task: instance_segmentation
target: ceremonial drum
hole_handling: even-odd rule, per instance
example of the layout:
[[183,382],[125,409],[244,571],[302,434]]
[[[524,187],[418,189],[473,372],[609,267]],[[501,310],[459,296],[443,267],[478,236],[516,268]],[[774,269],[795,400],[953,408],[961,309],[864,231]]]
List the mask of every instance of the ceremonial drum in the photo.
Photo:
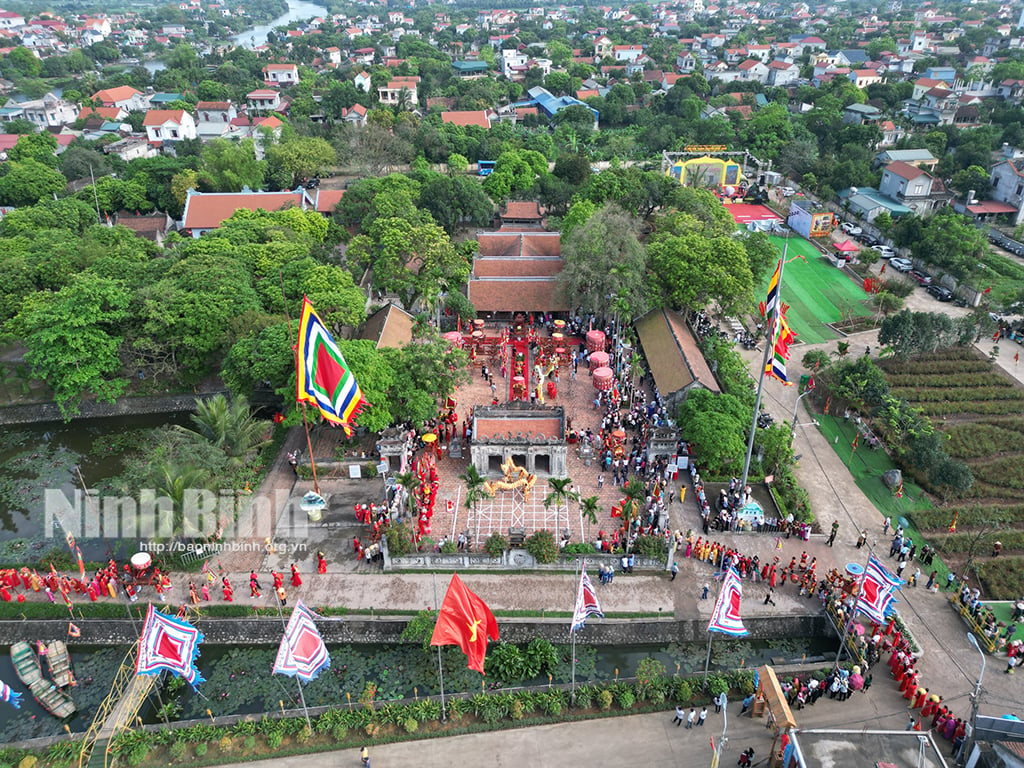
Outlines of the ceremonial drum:
[[595,389],[602,391],[608,391],[612,390],[614,374],[610,368],[606,367],[599,367],[592,372],[592,379]]
[[559,346],[564,343],[564,334],[560,332],[554,332],[551,337],[554,345]]
[[557,319],[553,321],[553,326],[555,330],[560,332],[564,332],[566,324],[565,320]]
[[601,351],[591,353],[589,360],[589,368],[592,373],[601,368],[608,368],[610,360],[608,353]]
[[133,555],[130,559],[131,566],[138,571],[143,571],[151,565],[152,559],[150,553],[140,552]]
[[485,322],[483,319],[478,318],[473,320],[473,327],[478,330],[482,330],[484,326]]
[[591,352],[603,351],[605,347],[605,336],[604,332],[597,330],[589,330],[586,335],[586,348]]
[[456,347],[461,347],[463,343],[463,338],[461,333],[457,331],[450,331],[445,333],[443,337],[448,343]]

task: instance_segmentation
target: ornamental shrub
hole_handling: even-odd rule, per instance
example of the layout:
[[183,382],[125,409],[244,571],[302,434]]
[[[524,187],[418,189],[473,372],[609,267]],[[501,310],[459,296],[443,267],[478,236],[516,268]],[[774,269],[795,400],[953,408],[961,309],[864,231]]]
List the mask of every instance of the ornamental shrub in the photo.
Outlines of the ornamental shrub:
[[256,745],[256,741],[255,736],[251,735],[247,735],[243,741],[243,748],[248,751],[255,749]]
[[609,711],[612,705],[613,697],[611,691],[605,688],[598,691],[596,697],[598,707],[603,711]]
[[525,547],[528,553],[535,558],[538,564],[547,564],[554,563],[557,559],[559,552],[553,533],[549,530],[543,529],[535,532],[525,540]]
[[509,547],[507,539],[499,533],[495,533],[490,535],[484,544],[483,549],[490,556],[496,558],[500,557]]
[[415,718],[409,717],[404,720],[402,724],[403,728],[407,733],[412,734],[416,732],[418,728],[418,722]]
[[201,758],[201,757],[205,756],[208,750],[208,744],[205,742],[199,742],[194,747],[194,751],[196,756]]
[[634,692],[630,687],[623,685],[616,691],[615,696],[616,702],[621,709],[626,710],[630,709],[634,706],[636,698]]
[[[187,751],[187,744],[182,741],[176,741],[171,743],[168,749],[169,754],[172,759],[177,762],[183,759]],[[250,736],[253,740],[254,745],[255,743],[255,739]]]

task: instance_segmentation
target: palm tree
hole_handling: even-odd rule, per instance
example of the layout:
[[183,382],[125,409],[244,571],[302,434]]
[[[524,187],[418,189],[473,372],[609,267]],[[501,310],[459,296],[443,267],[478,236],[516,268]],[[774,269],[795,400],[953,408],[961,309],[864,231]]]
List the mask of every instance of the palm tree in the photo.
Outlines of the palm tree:
[[237,397],[230,401],[221,393],[209,399],[196,401],[196,412],[190,416],[195,428],[190,430],[183,427],[179,429],[197,434],[224,452],[230,463],[236,466],[243,464],[250,453],[266,444],[265,434],[266,428],[265,423],[253,417],[248,401],[245,397]]
[[623,509],[622,514],[627,536],[627,546],[628,544],[628,534],[630,525],[639,515],[640,507],[646,497],[646,489],[644,483],[640,480],[636,478],[632,478],[625,486],[623,490],[626,496],[629,501],[623,505]]
[[469,464],[465,472],[458,477],[466,484],[466,493],[465,506],[470,512],[474,511],[476,505],[483,496],[483,486],[485,481],[473,464]]
[[556,536],[558,532],[558,509],[562,504],[566,504],[566,513],[568,521],[568,500],[579,500],[579,494],[572,489],[572,479],[568,477],[564,478],[555,478],[553,477],[548,479],[548,484],[551,490],[544,500],[545,509],[549,509],[552,503],[555,505],[555,520]]
[[187,490],[204,488],[210,477],[210,472],[204,468],[189,464],[178,464],[172,461],[165,460],[156,469],[157,477],[158,493],[170,499],[173,504],[173,514],[174,518],[173,531],[175,535],[180,534],[189,537],[197,536],[201,532],[194,530],[185,530],[184,503],[184,497]]
[[591,526],[598,523],[599,498],[596,496],[591,496],[580,500],[580,510],[581,518],[585,519],[587,524],[587,541],[591,541]]

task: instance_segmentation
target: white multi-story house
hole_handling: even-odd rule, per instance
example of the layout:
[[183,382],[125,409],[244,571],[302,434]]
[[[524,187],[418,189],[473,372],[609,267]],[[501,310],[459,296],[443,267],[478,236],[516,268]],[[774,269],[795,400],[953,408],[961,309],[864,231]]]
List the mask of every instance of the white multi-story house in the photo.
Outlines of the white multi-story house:
[[396,77],[378,90],[378,97],[381,104],[388,106],[397,106],[402,99],[402,93],[406,92],[405,101],[408,109],[415,109],[418,105],[418,94],[417,89],[420,78],[415,76]]
[[230,100],[222,102],[215,102],[211,101],[199,102],[196,106],[197,119],[196,124],[199,138],[206,139],[224,136],[228,131],[232,121],[239,115],[236,108]]
[[28,120],[39,130],[51,127],[59,127],[74,122],[77,118],[79,110],[79,105],[66,101],[50,92],[45,94],[42,98],[18,103],[9,100],[7,107],[19,107],[22,112],[21,117]]
[[195,121],[191,114],[183,110],[150,110],[145,116],[143,124],[146,130],[148,141],[155,146],[161,146],[165,143],[197,138],[197,129]]
[[0,11],[0,29],[10,29],[25,26],[26,22],[25,18],[21,15],[12,11]]
[[263,75],[265,84],[269,86],[288,87],[299,83],[299,74],[297,65],[293,63],[289,64],[275,64],[271,63],[263,67]]
[[270,89],[258,89],[251,92],[247,95],[247,101],[251,108],[259,112],[276,111],[281,109],[283,104],[280,92]]

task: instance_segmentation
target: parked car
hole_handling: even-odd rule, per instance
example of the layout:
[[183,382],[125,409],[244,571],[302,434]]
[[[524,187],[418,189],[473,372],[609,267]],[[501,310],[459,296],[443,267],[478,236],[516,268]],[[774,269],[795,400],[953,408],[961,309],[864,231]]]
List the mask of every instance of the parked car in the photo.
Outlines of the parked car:
[[884,259],[890,259],[896,255],[894,250],[890,247],[886,245],[877,245],[871,246],[873,250],[877,251]]
[[909,273],[910,276],[919,283],[924,286],[928,286],[932,284],[933,278],[925,272],[913,268]]
[[788,197],[792,196],[796,194],[796,190],[793,187],[787,186],[781,188],[781,192],[783,196]]
[[841,225],[841,229],[849,235],[854,236],[859,235],[863,233],[863,229],[859,226],[854,223],[850,222],[845,222]]
[[880,240],[870,235],[864,234],[854,237],[861,243],[868,247],[873,247],[882,244]]
[[954,297],[952,291],[940,285],[934,284],[926,285],[926,291],[941,302],[947,302],[952,301]]
[[913,263],[909,259],[899,258],[898,257],[889,259],[889,265],[897,271],[905,273],[910,272],[913,268]]

